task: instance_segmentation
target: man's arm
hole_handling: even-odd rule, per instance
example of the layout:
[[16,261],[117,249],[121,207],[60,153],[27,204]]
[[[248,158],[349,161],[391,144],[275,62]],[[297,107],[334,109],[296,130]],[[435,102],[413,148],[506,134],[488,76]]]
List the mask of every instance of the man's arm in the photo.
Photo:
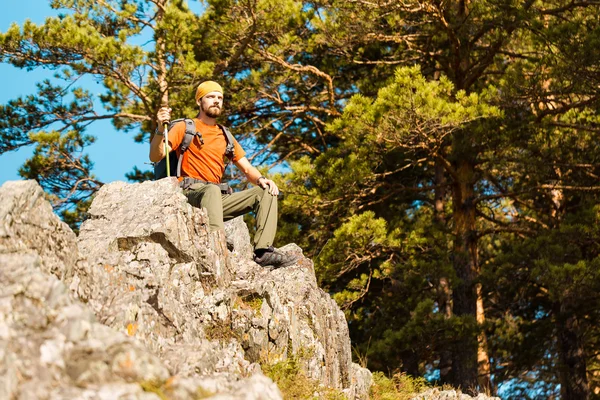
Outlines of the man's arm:
[[276,184],[272,180],[268,179],[261,175],[259,171],[253,166],[251,164],[247,158],[243,157],[235,163],[238,169],[243,172],[247,180],[252,183],[264,189],[269,188],[269,193],[274,196],[276,196],[279,194],[279,190]]
[[[150,153],[149,157],[151,162],[157,162],[166,156],[165,146],[164,139],[164,135],[155,134],[152,140],[150,147]],[[171,151],[171,147],[169,147],[169,152]]]

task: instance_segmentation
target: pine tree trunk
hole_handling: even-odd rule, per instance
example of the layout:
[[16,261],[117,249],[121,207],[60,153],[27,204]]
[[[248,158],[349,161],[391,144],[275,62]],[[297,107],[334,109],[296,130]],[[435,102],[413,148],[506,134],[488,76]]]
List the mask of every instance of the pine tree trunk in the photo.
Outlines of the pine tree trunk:
[[587,376],[587,368],[585,356],[585,350],[582,338],[581,329],[579,325],[579,320],[568,304],[569,299],[565,296],[560,304],[557,304],[554,309],[557,316],[556,321],[556,326],[558,341],[559,371],[561,400],[586,400],[590,398],[590,388]]
[[[452,315],[452,301],[451,303],[452,292],[450,288],[448,279],[445,277],[441,277],[439,281],[438,302],[439,312],[443,314],[446,319],[450,319]],[[443,384],[453,382],[452,373],[452,351],[447,345],[441,349],[440,348],[439,359],[440,382]]]
[[565,307],[561,306],[561,314],[564,318],[558,318],[557,323],[559,360],[560,362],[559,370],[561,386],[561,400],[586,400],[590,398],[590,390],[587,378],[587,370],[584,345],[582,340],[577,316],[565,309]]
[[[554,308],[556,319],[559,359],[559,379],[561,383],[561,400],[587,400],[590,396],[590,390],[587,375],[587,368],[585,354],[585,350],[579,321],[577,316],[573,311],[574,306],[570,305],[569,293],[564,293],[561,297],[560,303],[556,304]],[[565,198],[563,190],[553,189],[550,193],[554,208],[551,213],[558,227],[563,215]],[[562,179],[562,172],[559,168],[555,168],[555,172],[558,177]]]
[[440,228],[444,226],[446,222],[445,210],[446,200],[446,186],[447,182],[444,168],[440,161],[437,161],[435,165],[435,183],[436,187],[435,192],[435,219]]
[[413,351],[407,350],[409,351],[404,351],[400,354],[402,362],[402,366],[401,371],[411,376],[416,377],[420,375],[419,370],[419,358],[417,354]]
[[[478,337],[478,380],[481,391],[482,391],[488,394],[495,394],[495,389],[491,377],[491,367],[487,349],[487,338],[484,331],[482,330]],[[477,321],[480,327],[485,323],[485,317],[482,290],[482,285],[478,283],[476,286],[477,300]]]
[[[446,217],[445,213],[446,199],[446,186],[447,181],[443,165],[438,160],[435,167],[435,182],[436,186],[435,193],[435,221],[439,229],[444,229],[446,225]],[[440,276],[437,299],[439,311],[447,319],[451,318],[452,314],[452,292],[450,286],[449,281],[447,276]],[[440,350],[439,368],[440,372],[440,379],[441,383],[450,383],[451,379],[450,374],[452,370],[452,353],[448,347],[446,347]]]
[[[478,250],[477,246],[475,206],[473,202],[474,196],[474,166],[467,161],[460,160],[456,166],[456,176],[452,186],[453,208],[455,235],[453,254],[453,264],[459,281],[453,291],[453,312],[455,316],[464,317],[470,316],[476,321],[477,309],[477,295],[474,283],[478,272]],[[475,393],[478,383],[478,338],[466,335],[458,339],[453,349],[452,362],[452,383],[466,392]]]

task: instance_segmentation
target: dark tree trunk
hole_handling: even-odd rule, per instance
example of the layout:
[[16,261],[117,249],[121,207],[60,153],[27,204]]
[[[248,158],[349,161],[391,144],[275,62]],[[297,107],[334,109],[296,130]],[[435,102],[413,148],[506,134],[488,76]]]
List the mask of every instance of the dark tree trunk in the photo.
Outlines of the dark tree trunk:
[[415,377],[420,376],[419,371],[419,359],[417,354],[413,351],[405,351],[401,353],[402,366],[401,370],[407,374]]
[[[440,162],[436,162],[435,181],[436,186],[435,193],[435,222],[440,230],[446,229],[446,217],[445,212],[447,191],[446,187],[447,181],[444,167]],[[441,276],[439,282],[437,300],[439,311],[447,319],[451,318],[452,314],[452,292],[450,286],[449,281],[447,276]],[[439,361],[440,379],[440,383],[450,383],[451,379],[450,374],[452,370],[452,351],[444,344],[444,348],[440,349],[440,357]]]
[[578,317],[563,304],[557,307],[560,311],[557,320],[557,328],[559,359],[559,371],[561,386],[561,400],[586,400],[590,398],[590,390],[587,378],[587,373],[585,353]]
[[[452,186],[454,230],[455,236],[453,254],[453,265],[455,269],[458,281],[453,290],[453,315],[461,317],[471,317],[475,322],[477,317],[477,296],[475,282],[478,272],[478,254],[476,228],[476,217],[474,201],[474,166],[466,160],[457,161],[455,181]],[[466,334],[458,339],[453,349],[451,378],[454,385],[460,387],[463,391],[473,393],[477,391],[478,383],[478,341],[475,335]]]
[[[561,383],[561,400],[587,400],[590,396],[590,390],[587,378],[587,370],[584,343],[582,337],[582,331],[578,317],[574,310],[575,306],[573,305],[568,292],[564,292],[559,303],[555,304],[554,309],[556,320],[559,360],[559,379]],[[565,210],[564,205],[564,193],[560,190],[551,190],[552,201],[554,208],[551,214],[558,226]],[[563,173],[559,168],[555,168],[556,175],[561,178]]]
[[[488,354],[487,338],[484,330],[482,328],[478,337],[478,381],[480,389],[484,392],[491,395],[495,394],[495,388],[491,379],[491,366]],[[480,327],[481,328],[485,322],[485,316],[482,289],[482,285],[478,283],[476,286],[477,300],[477,321]]]
[[447,182],[446,177],[445,170],[442,164],[438,161],[435,166],[435,183],[436,187],[435,192],[435,218],[436,222],[441,228],[445,226],[446,220],[445,210],[446,200],[446,196],[447,192],[446,187]]

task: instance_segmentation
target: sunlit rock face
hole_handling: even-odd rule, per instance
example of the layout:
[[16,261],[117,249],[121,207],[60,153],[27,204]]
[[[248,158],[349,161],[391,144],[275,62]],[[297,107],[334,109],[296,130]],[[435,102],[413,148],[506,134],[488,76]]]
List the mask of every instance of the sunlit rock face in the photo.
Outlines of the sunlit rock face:
[[343,314],[331,297],[318,287],[312,264],[293,243],[280,250],[299,254],[299,261],[293,266],[278,270],[265,269],[252,262],[248,230],[240,217],[226,224],[226,234],[210,232],[204,211],[190,206],[173,178],[135,184],[117,182],[103,186],[95,198],[78,237],[54,215],[40,187],[33,181],[7,182],[0,190],[0,315],[0,398],[157,399],[229,398],[234,399],[281,399],[281,394],[275,384],[261,373],[261,366],[294,357],[307,377],[356,399],[367,398],[371,377],[370,372],[352,363],[348,328]]

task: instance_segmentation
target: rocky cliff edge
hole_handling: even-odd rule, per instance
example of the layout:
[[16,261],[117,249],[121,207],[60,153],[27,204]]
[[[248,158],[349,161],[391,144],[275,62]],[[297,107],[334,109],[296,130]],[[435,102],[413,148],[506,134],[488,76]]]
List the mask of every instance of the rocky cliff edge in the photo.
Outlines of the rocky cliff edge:
[[104,186],[95,198],[78,237],[53,214],[41,188],[33,181],[6,182],[0,189],[0,383],[0,398],[5,399],[281,399],[278,387],[262,373],[261,367],[292,359],[298,364],[306,377],[320,384],[324,391],[334,389],[350,399],[366,399],[371,380],[370,372],[353,363],[347,324],[343,314],[331,297],[317,286],[312,262],[293,244],[281,249],[301,256],[296,265],[280,270],[265,270],[252,261],[248,230],[240,218],[226,223],[227,238],[209,231],[205,212],[189,205],[174,179],[136,184],[112,183]]

